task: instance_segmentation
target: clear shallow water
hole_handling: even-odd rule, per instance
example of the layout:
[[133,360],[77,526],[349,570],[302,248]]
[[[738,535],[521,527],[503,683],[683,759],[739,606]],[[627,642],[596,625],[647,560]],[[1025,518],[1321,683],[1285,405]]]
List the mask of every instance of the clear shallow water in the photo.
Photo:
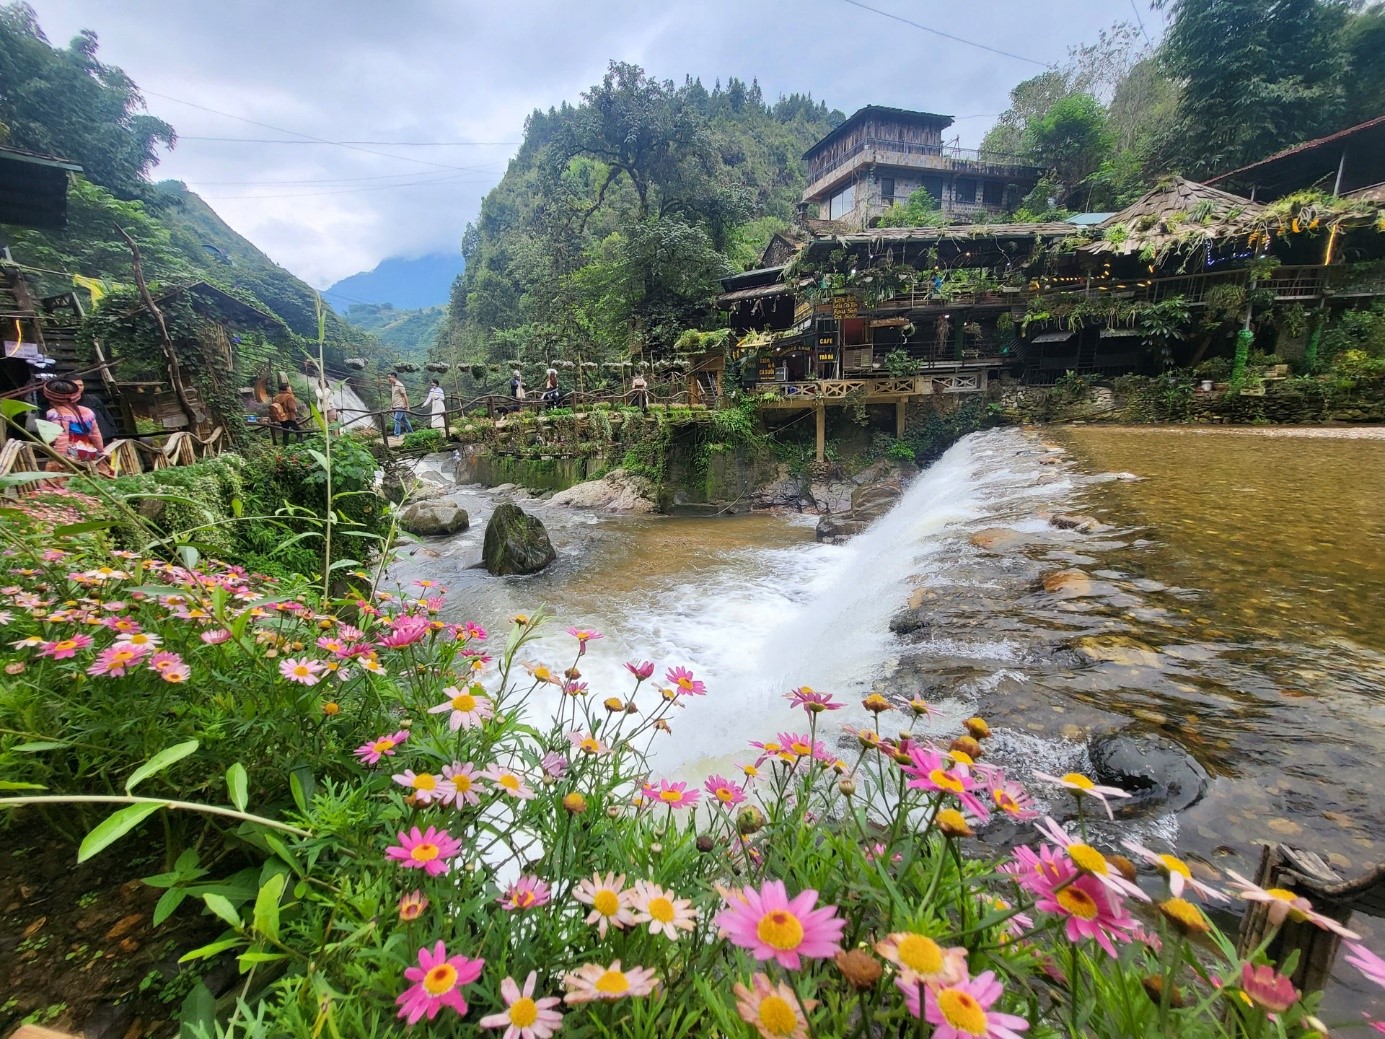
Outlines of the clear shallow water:
[[[533,577],[496,579],[474,568],[494,496],[473,488],[460,492],[474,528],[457,538],[420,547],[394,570],[401,581],[427,576],[450,587],[451,614],[503,631],[509,614],[543,607],[556,623],[532,656],[565,668],[574,645],[560,630],[573,623],[606,632],[580,664],[584,677],[601,696],[628,691],[627,658],[690,666],[711,690],[674,718],[674,735],[656,742],[655,768],[691,779],[747,759],[747,742],[802,723],[781,695],[800,683],[831,691],[854,705],[872,688],[901,701],[918,694],[941,707],[937,719],[914,725],[903,712],[885,716],[888,728],[953,735],[960,719],[979,709],[998,727],[990,756],[1021,773],[1084,768],[1087,737],[1128,727],[1176,740],[1214,777],[1204,800],[1178,816],[1157,811],[1120,824],[1148,840],[1176,842],[1185,853],[1219,868],[1253,869],[1260,842],[1279,840],[1318,851],[1348,877],[1385,859],[1385,787],[1377,767],[1385,736],[1385,442],[1269,437],[1234,431],[1084,428],[1044,431],[1067,451],[1048,450],[1038,436],[1007,429],[968,437],[913,483],[896,509],[845,547],[815,545],[812,517],[762,516],[709,519],[600,516],[520,502],[543,518],[560,554],[557,564]],[[1092,576],[1092,596],[1060,598],[1041,591],[1042,575],[1073,565]],[[1096,516],[1111,528],[1090,536],[1053,528],[1048,514],[1075,511]],[[890,618],[910,603],[921,608],[926,628],[904,640],[889,633]],[[994,526],[1015,532],[1018,546],[994,553],[971,544],[972,534]],[[824,717],[835,728],[867,722],[855,706]],[[1116,470],[1139,474],[1135,483],[1100,478]],[[1360,994],[1348,992],[1332,1002],[1349,1009]]]

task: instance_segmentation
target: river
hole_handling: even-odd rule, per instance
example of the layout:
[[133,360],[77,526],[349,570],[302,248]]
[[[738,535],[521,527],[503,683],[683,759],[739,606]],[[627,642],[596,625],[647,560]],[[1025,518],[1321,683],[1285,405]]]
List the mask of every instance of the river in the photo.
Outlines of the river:
[[[891,728],[952,735],[960,719],[979,709],[998,729],[989,755],[1020,773],[1088,768],[1087,739],[1120,730],[1158,734],[1186,748],[1212,775],[1205,797],[1183,813],[1154,810],[1122,822],[1122,832],[1175,843],[1198,862],[1253,872],[1259,843],[1274,839],[1319,852],[1346,877],[1385,861],[1385,785],[1376,761],[1385,744],[1385,440],[1256,430],[1087,427],[1028,432],[1008,428],[969,436],[913,482],[896,508],[844,547],[815,544],[812,517],[761,515],[718,519],[597,515],[521,502],[546,522],[560,558],[533,577],[497,579],[474,567],[494,493],[473,487],[458,492],[475,525],[456,538],[417,547],[394,570],[401,582],[426,577],[449,586],[449,614],[502,630],[509,614],[543,608],[557,623],[530,656],[566,668],[573,646],[560,628],[575,624],[605,632],[581,663],[584,678],[603,696],[628,690],[627,659],[689,665],[710,689],[680,713],[655,749],[655,768],[691,779],[747,759],[746,742],[801,723],[781,694],[802,683],[830,691],[854,706],[826,716],[838,730],[867,721],[856,702],[873,688],[899,701],[920,694],[938,707],[938,716],[919,725],[899,711]],[[1084,571],[1083,595],[1044,592],[1042,576],[1065,567]],[[1055,528],[1053,513],[1091,515],[1107,528],[1093,534]],[[890,633],[891,618],[911,608],[920,628],[903,638]],[[1006,532],[1003,546],[979,547],[972,536],[996,528]]]

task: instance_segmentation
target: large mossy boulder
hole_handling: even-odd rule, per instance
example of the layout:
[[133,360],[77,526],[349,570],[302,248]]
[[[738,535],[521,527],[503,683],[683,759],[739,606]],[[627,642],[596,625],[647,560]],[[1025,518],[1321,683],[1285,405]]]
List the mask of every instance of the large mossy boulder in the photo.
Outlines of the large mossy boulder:
[[544,526],[540,520],[526,513],[515,504],[507,502],[497,507],[491,517],[485,532],[482,558],[487,571],[496,575],[529,574],[541,570],[554,561],[556,554]]
[[417,536],[446,536],[467,529],[469,525],[469,516],[465,510],[453,504],[441,501],[422,501],[409,504],[400,514],[399,523],[404,530]]

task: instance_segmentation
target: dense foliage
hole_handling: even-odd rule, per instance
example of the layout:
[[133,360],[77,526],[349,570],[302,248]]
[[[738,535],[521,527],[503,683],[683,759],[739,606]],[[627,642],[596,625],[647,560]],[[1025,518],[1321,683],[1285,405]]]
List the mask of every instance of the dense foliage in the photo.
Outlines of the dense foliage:
[[684,329],[702,324],[720,275],[751,265],[773,232],[787,226],[803,185],[802,151],[843,117],[807,96],[795,94],[767,104],[757,86],[734,79],[709,91],[692,78],[680,86],[650,78],[636,66],[613,63],[603,80],[584,94],[580,105],[534,112],[527,121],[524,142],[502,181],[484,200],[480,215],[463,240],[466,270],[455,286],[438,355],[445,360],[613,359],[644,350],[665,351]]
[[374,334],[385,347],[393,348],[402,359],[424,360],[437,340],[445,320],[446,312],[443,306],[414,309],[401,309],[388,304],[357,303],[349,306],[344,316],[346,321],[356,327]]

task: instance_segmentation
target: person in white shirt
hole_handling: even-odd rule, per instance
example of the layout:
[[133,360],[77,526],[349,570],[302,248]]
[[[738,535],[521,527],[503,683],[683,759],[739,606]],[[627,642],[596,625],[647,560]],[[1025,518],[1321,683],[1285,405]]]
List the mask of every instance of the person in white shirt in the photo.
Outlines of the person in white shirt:
[[446,419],[445,414],[446,408],[445,395],[438,379],[433,379],[425,399],[426,408],[431,414],[431,424],[432,428],[441,430],[446,428]]

